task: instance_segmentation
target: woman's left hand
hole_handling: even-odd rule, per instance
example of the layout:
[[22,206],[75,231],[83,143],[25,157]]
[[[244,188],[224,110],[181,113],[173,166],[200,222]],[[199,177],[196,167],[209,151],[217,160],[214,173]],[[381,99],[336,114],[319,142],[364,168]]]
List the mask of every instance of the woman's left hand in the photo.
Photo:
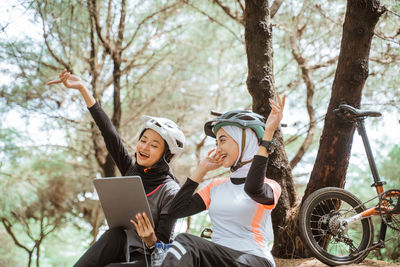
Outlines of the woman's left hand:
[[131,222],[135,227],[138,234],[141,238],[146,244],[149,247],[153,246],[157,241],[157,238],[155,234],[154,230],[148,217],[145,213],[138,213],[136,216],[136,221],[132,219],[131,218]]
[[281,120],[283,116],[283,112],[286,98],[286,95],[283,96],[281,100],[280,96],[277,93],[274,100],[270,100],[271,108],[272,108],[265,125],[265,135],[271,135],[270,137],[271,139],[273,135],[273,134],[279,125]]

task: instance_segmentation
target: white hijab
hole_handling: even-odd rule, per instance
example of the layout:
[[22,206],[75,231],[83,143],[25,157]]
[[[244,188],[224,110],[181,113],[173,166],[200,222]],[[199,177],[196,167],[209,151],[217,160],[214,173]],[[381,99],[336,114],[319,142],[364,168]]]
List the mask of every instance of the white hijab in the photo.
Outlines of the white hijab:
[[[238,157],[235,162],[234,167],[238,162],[243,152],[243,155],[241,161],[244,162],[252,159],[257,152],[259,148],[258,139],[254,131],[249,128],[246,128],[246,137],[244,150],[242,153],[242,137],[243,129],[235,126],[221,126],[234,140],[238,144],[239,150]],[[235,171],[231,173],[231,178],[243,178],[247,177],[251,164],[251,162],[244,165]]]

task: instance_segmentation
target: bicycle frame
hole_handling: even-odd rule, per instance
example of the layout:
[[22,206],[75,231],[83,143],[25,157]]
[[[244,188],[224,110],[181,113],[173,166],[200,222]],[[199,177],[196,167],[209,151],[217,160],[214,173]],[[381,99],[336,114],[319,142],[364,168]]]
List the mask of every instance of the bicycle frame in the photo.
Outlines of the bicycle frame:
[[383,185],[386,183],[382,181],[381,182],[378,172],[373,155],[369,141],[366,131],[364,123],[364,118],[358,118],[356,122],[356,127],[358,132],[362,139],[366,153],[367,157],[370,167],[374,181],[374,182],[371,186],[371,187],[375,187],[378,195],[384,192],[383,187]]
[[[384,181],[381,181],[378,172],[368,137],[366,131],[364,122],[365,118],[361,117],[356,120],[356,127],[359,135],[361,136],[365,150],[374,181],[371,187],[375,187],[378,195],[382,194],[384,192],[383,185],[386,184]],[[355,221],[379,215],[379,207],[376,206],[366,210],[363,212],[355,215],[345,220],[348,225]],[[381,227],[380,231],[379,240],[374,248],[377,247],[382,248],[384,247],[384,243],[386,236],[387,225],[385,221],[381,220]]]

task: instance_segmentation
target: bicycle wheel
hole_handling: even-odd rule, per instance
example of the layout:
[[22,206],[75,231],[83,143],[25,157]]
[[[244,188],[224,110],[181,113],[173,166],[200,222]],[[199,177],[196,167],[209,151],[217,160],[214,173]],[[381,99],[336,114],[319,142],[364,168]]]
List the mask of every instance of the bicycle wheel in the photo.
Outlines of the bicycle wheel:
[[373,240],[373,226],[370,218],[355,221],[349,224],[346,223],[345,219],[355,215],[367,209],[357,197],[341,188],[331,187],[326,187],[318,190],[311,194],[304,202],[300,210],[299,219],[299,231],[304,243],[308,246],[317,259],[329,265],[340,265],[361,262],[368,254],[368,252],[361,252],[370,246]]

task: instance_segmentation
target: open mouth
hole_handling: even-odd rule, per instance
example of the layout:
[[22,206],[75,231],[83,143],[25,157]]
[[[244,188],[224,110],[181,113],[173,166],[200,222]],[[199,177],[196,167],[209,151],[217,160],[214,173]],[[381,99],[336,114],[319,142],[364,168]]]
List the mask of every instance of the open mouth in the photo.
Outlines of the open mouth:
[[144,159],[148,159],[150,156],[151,155],[141,152],[138,153],[138,154],[140,158]]

